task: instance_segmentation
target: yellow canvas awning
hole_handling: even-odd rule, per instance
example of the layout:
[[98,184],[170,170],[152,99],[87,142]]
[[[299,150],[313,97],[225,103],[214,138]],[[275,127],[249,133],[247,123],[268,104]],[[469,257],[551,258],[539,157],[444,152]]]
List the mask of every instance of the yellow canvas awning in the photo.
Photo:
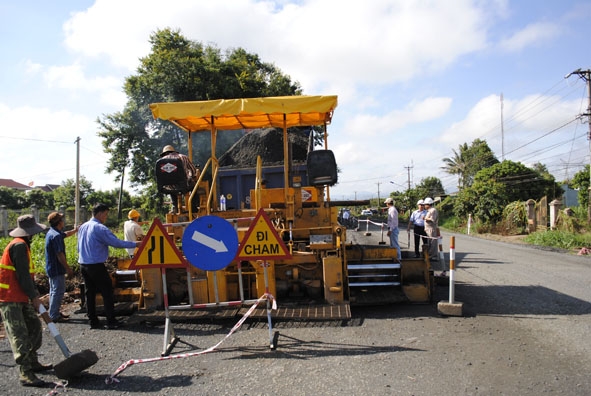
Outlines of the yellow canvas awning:
[[230,99],[202,101],[159,103],[154,103],[149,106],[154,117],[172,122],[187,132],[208,131],[212,130],[212,124],[218,130],[252,129],[270,127],[283,128],[285,115],[286,127],[323,125],[325,123],[330,124],[333,112],[337,105],[337,95],[332,96],[296,96]]

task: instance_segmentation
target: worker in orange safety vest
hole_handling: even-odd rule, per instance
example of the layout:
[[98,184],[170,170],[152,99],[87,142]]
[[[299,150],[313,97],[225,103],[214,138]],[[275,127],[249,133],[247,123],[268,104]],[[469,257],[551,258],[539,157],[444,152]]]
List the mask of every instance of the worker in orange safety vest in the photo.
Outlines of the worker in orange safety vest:
[[0,313],[4,323],[6,334],[10,344],[15,362],[19,366],[20,374],[19,378],[22,386],[44,387],[46,382],[37,377],[35,373],[49,370],[54,366],[41,364],[38,359],[37,350],[42,346],[42,326],[37,313],[41,304],[38,291],[34,282],[34,265],[31,259],[30,248],[32,236],[47,229],[45,225],[37,223],[32,215],[22,215],[17,220],[17,227],[8,234],[14,238],[5,248],[0,263]]

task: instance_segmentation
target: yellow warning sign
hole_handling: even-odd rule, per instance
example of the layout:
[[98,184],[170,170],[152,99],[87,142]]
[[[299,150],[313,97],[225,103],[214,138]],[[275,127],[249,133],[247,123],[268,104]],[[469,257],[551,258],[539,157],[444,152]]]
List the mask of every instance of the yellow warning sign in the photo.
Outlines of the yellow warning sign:
[[142,241],[142,243],[139,247],[130,264],[129,269],[164,268],[187,268],[187,262],[169,236],[159,219],[155,218],[147,234]]
[[283,259],[291,257],[290,253],[274,228],[264,210],[261,207],[245,236],[240,246],[236,259],[249,260],[256,259],[260,260],[271,259]]

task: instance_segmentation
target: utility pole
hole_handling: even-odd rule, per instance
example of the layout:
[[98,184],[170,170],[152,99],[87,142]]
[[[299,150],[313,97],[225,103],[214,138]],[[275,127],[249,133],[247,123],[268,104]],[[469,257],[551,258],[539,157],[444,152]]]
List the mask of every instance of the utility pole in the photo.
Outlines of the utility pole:
[[570,77],[571,75],[575,74],[577,75],[586,82],[588,94],[588,105],[586,113],[579,115],[582,117],[587,117],[589,127],[588,138],[589,142],[590,158],[590,184],[588,190],[588,223],[591,223],[591,69],[583,70],[580,68],[566,75],[565,79]]
[[503,94],[502,92],[500,96],[501,116],[501,126],[502,144],[501,142],[502,148],[502,159],[504,162],[505,158],[504,139],[504,128],[503,109],[504,106],[503,99],[504,101]]
[[74,226],[77,227],[80,223],[80,136],[75,140],[76,146],[76,170],[75,193],[75,215]]
[[118,220],[121,221],[122,217],[122,200],[124,181],[125,169],[125,165],[122,169],[121,173],[121,177],[120,188],[118,199]]
[[405,168],[407,171],[407,180],[406,203],[407,208],[411,208],[412,207],[409,194],[410,193],[411,185],[411,171],[414,166],[411,161],[411,166],[406,166]]
[[411,181],[410,172],[413,167],[412,165],[410,166],[405,166],[405,168],[407,171],[407,191],[410,190],[411,186]]
[[377,186],[378,190],[377,189],[378,195],[378,204],[377,202],[378,209],[381,203],[380,196],[380,186],[381,182],[376,182]]

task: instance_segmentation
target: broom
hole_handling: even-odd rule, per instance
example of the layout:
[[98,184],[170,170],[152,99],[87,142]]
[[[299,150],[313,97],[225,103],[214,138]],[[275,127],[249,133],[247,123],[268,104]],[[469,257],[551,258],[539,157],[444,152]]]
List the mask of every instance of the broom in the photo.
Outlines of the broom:
[[66,345],[55,324],[49,316],[43,304],[41,304],[39,308],[39,313],[47,325],[53,337],[57,343],[66,359],[54,366],[54,370],[58,378],[63,379],[67,379],[81,372],[95,364],[98,360],[97,354],[93,351],[87,349],[77,353],[72,354]]

